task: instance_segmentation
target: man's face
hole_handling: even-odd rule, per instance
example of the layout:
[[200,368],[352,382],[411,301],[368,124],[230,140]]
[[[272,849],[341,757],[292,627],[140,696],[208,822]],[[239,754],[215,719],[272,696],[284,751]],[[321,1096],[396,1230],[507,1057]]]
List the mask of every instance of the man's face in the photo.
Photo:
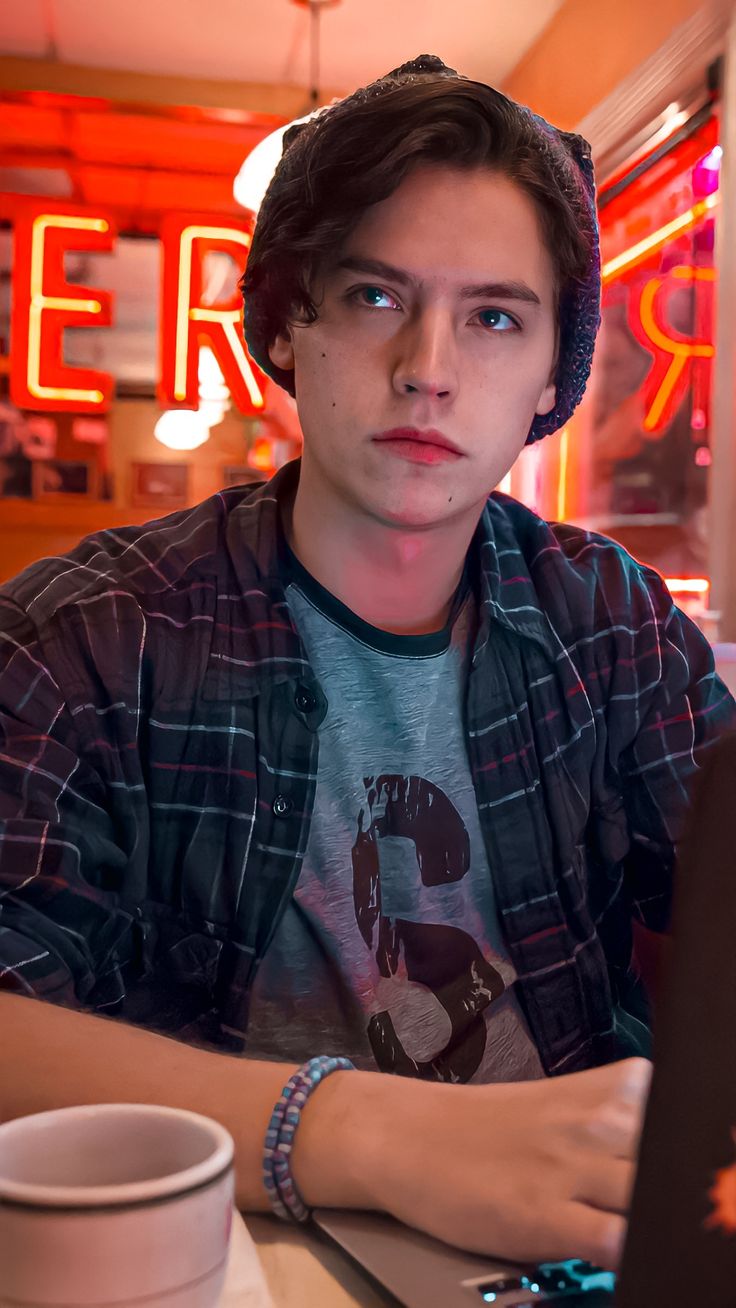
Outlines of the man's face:
[[[437,165],[417,167],[391,196],[366,211],[313,290],[319,316],[312,325],[293,324],[270,348],[271,361],[283,369],[294,369],[297,406],[304,437],[302,480],[309,496],[319,496],[326,512],[337,497],[350,510],[386,526],[404,530],[427,529],[460,518],[477,520],[485,499],[517,459],[535,414],[549,412],[555,403],[554,370],[556,341],[554,272],[531,199],[507,178],[484,168],[468,172]],[[411,440],[377,440],[383,433],[406,429],[439,433],[458,451],[444,454]]]

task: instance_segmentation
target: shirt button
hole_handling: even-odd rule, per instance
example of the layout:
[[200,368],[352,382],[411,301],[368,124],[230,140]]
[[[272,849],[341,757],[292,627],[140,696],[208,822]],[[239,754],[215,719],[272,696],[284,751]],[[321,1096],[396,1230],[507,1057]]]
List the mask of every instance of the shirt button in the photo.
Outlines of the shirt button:
[[293,807],[293,802],[286,796],[278,794],[273,802],[272,809],[275,816],[284,816],[288,814]]
[[310,713],[316,708],[317,704],[316,698],[310,691],[303,687],[299,687],[296,692],[295,697],[295,704],[298,710],[304,713]]

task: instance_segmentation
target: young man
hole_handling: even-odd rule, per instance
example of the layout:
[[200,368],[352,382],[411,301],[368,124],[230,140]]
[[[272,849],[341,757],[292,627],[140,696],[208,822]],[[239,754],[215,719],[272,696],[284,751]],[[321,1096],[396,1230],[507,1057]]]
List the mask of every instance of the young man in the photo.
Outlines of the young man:
[[566,423],[587,381],[598,318],[599,264],[592,172],[587,145],[425,55],[293,131],[258,219],[244,284],[246,336],[254,358],[297,398],[305,454],[260,488],[235,489],[147,528],[100,532],[64,558],[33,566],[0,593],[0,975],[4,987],[6,1113],[108,1098],[152,1099],[196,1108],[224,1120],[237,1140],[240,1205],[265,1206],[260,1154],[271,1111],[293,1066],[317,1055],[348,1055],[358,1070],[335,1072],[309,1096],[293,1152],[294,1182],[306,1203],[382,1208],[448,1241],[517,1258],[580,1256],[615,1266],[623,1236],[648,1070],[648,1022],[632,959],[632,919],[667,929],[674,848],[700,756],[735,717],[703,636],[674,606],[661,580],[609,540],[541,519],[493,490],[525,445]]

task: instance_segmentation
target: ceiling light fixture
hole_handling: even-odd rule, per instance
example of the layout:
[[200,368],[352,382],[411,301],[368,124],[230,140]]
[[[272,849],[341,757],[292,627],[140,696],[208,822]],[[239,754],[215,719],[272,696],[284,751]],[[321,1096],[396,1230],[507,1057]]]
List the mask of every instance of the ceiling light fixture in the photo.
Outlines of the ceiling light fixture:
[[306,114],[293,120],[268,135],[249,153],[236,176],[233,188],[234,198],[243,208],[257,214],[282,154],[284,135],[291,126],[308,121],[322,111],[320,84],[320,26],[321,10],[338,6],[341,0],[290,0],[293,4],[309,10],[310,22],[310,40],[309,98],[312,109]]
[[313,107],[319,104],[320,96],[319,88],[320,76],[320,22],[322,10],[337,6],[342,0],[290,0],[298,7],[308,9],[310,14],[310,97]]

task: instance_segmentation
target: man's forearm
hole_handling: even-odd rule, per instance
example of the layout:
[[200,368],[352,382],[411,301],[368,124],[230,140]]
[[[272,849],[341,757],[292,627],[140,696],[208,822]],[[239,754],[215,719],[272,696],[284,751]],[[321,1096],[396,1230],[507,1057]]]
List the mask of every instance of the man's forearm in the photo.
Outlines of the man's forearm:
[[[203,1113],[221,1122],[233,1136],[236,1149],[236,1190],[239,1207],[254,1210],[269,1206],[260,1176],[263,1144],[269,1116],[294,1065],[256,1061],[205,1051],[118,1021],[69,1010],[16,995],[0,994],[2,1069],[0,1077],[0,1120],[75,1104],[103,1102],[143,1102],[164,1104]],[[294,1167],[308,1204],[370,1207],[370,1197],[364,1191],[360,1149],[365,1130],[364,1100],[373,1102],[380,1088],[391,1094],[391,1079],[367,1073],[334,1073],[316,1092],[304,1112]],[[347,1147],[352,1137],[357,1148]]]
[[[436,1237],[470,1250],[528,1262],[578,1256],[614,1268],[621,1248],[650,1068],[643,1060],[632,1060],[567,1076],[523,1083],[474,1086],[429,1083],[416,1079],[356,1071],[336,1072],[319,1085],[304,1108],[292,1156],[294,1178],[307,1206],[379,1208]],[[268,1206],[261,1178],[263,1140],[270,1114],[293,1067],[207,1052],[125,1024],[16,996],[0,994],[0,1113],[4,1118],[80,1103],[130,1101],[165,1104],[201,1112],[221,1122],[233,1134],[236,1150],[236,1198],[241,1209],[252,1210]]]

